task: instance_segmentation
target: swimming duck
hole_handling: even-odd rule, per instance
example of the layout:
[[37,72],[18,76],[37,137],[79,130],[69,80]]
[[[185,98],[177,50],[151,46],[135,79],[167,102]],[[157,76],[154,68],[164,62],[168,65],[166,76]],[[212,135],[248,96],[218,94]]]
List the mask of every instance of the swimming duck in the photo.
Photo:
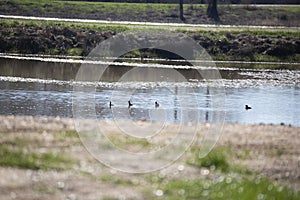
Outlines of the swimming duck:
[[159,104],[156,100],[155,102],[155,108],[158,108],[159,106]]
[[111,101],[109,103],[109,107],[110,109],[113,105]]
[[128,108],[129,108],[134,105],[129,101],[128,102]]
[[247,110],[252,109],[250,106],[246,105],[245,106],[246,111]]

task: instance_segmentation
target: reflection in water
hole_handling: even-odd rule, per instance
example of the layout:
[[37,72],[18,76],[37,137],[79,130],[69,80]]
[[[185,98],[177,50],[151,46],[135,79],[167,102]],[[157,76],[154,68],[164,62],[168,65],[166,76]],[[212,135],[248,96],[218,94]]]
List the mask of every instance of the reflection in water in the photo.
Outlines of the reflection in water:
[[174,101],[174,120],[177,121],[178,119],[177,114],[178,116],[177,109],[175,109],[176,107],[176,101],[178,101],[177,97],[178,93],[178,88],[179,87],[175,86],[175,90]]
[[65,63],[45,62],[25,60],[10,59],[0,58],[0,76],[9,76],[29,78],[37,78],[49,80],[49,79],[60,80],[70,80],[74,78],[81,64]]
[[[129,118],[135,120],[147,120],[160,119],[169,122],[181,122],[182,108],[179,99],[185,99],[188,106],[191,95],[196,95],[199,105],[191,105],[183,110],[198,110],[199,114],[199,121],[204,122],[210,121],[213,110],[210,91],[207,87],[194,88],[195,94],[187,94],[178,98],[178,87],[174,87],[172,91],[162,87],[147,89],[136,89],[130,99],[134,105],[128,110],[128,95],[124,89],[97,88],[95,94],[85,94],[82,98],[82,104],[92,101],[95,102],[95,116],[99,119],[112,119]],[[241,123],[271,123],[278,124],[282,123],[300,126],[300,88],[296,87],[261,87],[257,88],[226,88],[226,122]],[[0,84],[0,114],[9,115],[9,114],[18,115],[49,116],[72,117],[72,86],[68,85],[63,85],[32,83],[28,84],[15,82],[6,82],[2,81]],[[114,105],[110,110],[109,103],[113,95],[118,96],[119,101],[113,102]],[[246,111],[244,107],[246,103],[252,106],[252,110]],[[160,102],[160,108],[155,108],[154,101]]]
[[[0,98],[0,114],[9,115],[9,114],[18,115],[73,117],[72,110],[72,94],[73,89],[71,80],[74,80],[80,64],[43,62],[39,61],[16,60],[0,58]],[[181,116],[190,111],[197,111],[199,115],[199,121],[204,122],[211,122],[212,117],[214,112],[221,112],[213,108],[212,101],[212,90],[204,85],[193,88],[193,92],[187,90],[187,94],[179,92],[187,85],[186,83],[182,86],[164,87],[164,85],[152,87],[142,87],[139,84],[133,85],[134,91],[130,96],[125,89],[111,89],[114,87],[108,87],[102,86],[97,88],[95,94],[87,94],[83,95],[81,101],[83,105],[93,102],[95,105],[95,112],[91,114],[90,118],[95,116],[99,119],[128,119],[148,121],[154,120],[172,122],[180,122],[185,120]],[[238,70],[221,70],[222,78],[227,78],[230,85],[226,89],[226,122],[241,123],[271,123],[278,124],[282,123],[300,126],[300,88],[295,85],[283,86],[285,87],[256,85],[249,87],[244,87],[242,79],[248,82],[267,79],[264,77],[265,73],[255,73],[264,78],[258,79],[246,79],[253,76],[252,72],[242,73]],[[120,67],[112,66],[105,71],[102,81],[107,81],[114,85],[114,81],[117,81],[133,67],[124,66]],[[178,69],[177,71],[181,74],[188,80],[202,79],[194,70]],[[5,79],[8,77],[25,77],[23,81]],[[289,76],[294,77],[300,76],[298,72],[288,73]],[[244,106],[247,104],[251,106],[253,110],[245,111]],[[190,98],[195,95],[197,100],[197,106]],[[134,105],[128,110],[128,102],[130,99]],[[156,109],[154,104],[155,100],[159,102],[160,106]],[[33,80],[25,79],[28,78],[38,78],[42,81]],[[282,74],[273,72],[279,76],[276,81],[280,78]],[[64,82],[46,80],[67,80]],[[233,79],[238,79],[233,87]],[[110,108],[109,104],[110,100],[114,105]],[[185,102],[183,107],[182,100]]]
[[[207,97],[206,102],[206,108],[208,109],[209,107],[209,89],[207,86],[206,99]],[[205,112],[205,121],[208,122],[209,114],[208,110]]]
[[[64,81],[74,80],[79,69],[81,64],[77,63],[49,62],[26,60],[10,59],[4,58],[0,58],[0,76],[22,77],[25,78],[36,78],[48,80],[66,80]],[[119,81],[120,79],[125,73],[134,68],[129,66],[109,66],[105,71],[102,77],[101,76],[101,81],[114,82]],[[201,80],[202,78],[196,69],[187,69],[184,68],[175,70],[184,76],[186,80]],[[222,78],[228,79],[232,79],[247,78],[249,75],[240,75],[239,71],[233,70],[226,70],[224,69],[220,71]],[[160,68],[159,72],[171,70],[173,69],[166,69]],[[106,65],[96,64],[97,67],[105,67]]]

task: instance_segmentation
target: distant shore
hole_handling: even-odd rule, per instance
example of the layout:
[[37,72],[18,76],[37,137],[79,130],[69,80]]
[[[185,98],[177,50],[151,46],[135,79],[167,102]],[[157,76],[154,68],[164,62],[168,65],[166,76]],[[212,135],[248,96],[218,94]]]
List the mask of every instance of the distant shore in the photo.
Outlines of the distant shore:
[[[101,42],[123,31],[137,29],[130,26],[123,25],[113,26],[90,24],[63,22],[50,22],[34,20],[16,20],[2,19],[0,23],[0,39],[1,43],[0,50],[1,53],[41,54],[56,55],[87,56],[92,49]],[[299,32],[292,32],[283,29],[273,30],[256,30],[238,31],[225,28],[217,31],[205,30],[177,30],[177,32],[183,32],[203,46],[214,60],[230,60],[253,61],[290,62],[299,62],[300,58],[300,41]],[[139,53],[130,52],[127,57],[139,57]],[[167,55],[156,55],[151,52],[151,56],[163,56],[167,57]],[[147,31],[147,29],[141,27],[142,30]],[[276,66],[278,67],[285,68],[285,66]],[[153,30],[150,27],[149,31]]]
[[[86,56],[99,43],[123,31],[132,30],[150,31],[163,29],[171,31],[185,33],[203,46],[214,60],[229,60],[283,62],[300,62],[300,36],[298,31],[300,14],[300,6],[264,6],[219,4],[219,12],[221,21],[217,23],[206,17],[207,4],[184,4],[184,13],[185,21],[180,21],[178,15],[178,4],[140,3],[124,3],[73,1],[56,1],[12,0],[8,1],[0,0],[0,15],[48,17],[58,18],[58,21],[47,21],[12,19],[0,19],[0,53],[9,53],[40,54]],[[80,19],[88,19],[112,21],[179,23],[183,25],[179,27],[139,25],[120,24],[60,22],[59,18]],[[184,27],[184,24],[205,24],[228,25],[244,25],[244,28],[224,27],[212,27],[202,28]],[[266,26],[271,28],[248,28],[246,26]],[[129,56],[139,56],[139,51],[129,54]],[[150,51],[151,56],[162,56],[154,54]],[[279,26],[287,28],[275,28]],[[278,68],[286,68],[285,65]]]

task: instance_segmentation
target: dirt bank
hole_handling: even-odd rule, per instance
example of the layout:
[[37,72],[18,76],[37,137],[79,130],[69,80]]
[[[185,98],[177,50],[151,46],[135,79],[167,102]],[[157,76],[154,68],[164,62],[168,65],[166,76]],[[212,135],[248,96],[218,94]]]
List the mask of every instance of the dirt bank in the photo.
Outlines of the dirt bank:
[[96,45],[98,43],[116,34],[116,31],[101,31],[82,29],[74,29],[66,27],[52,26],[43,27],[33,26],[19,26],[9,27],[2,24],[0,32],[0,41],[1,45],[0,50],[2,52],[30,53],[35,54],[39,53],[44,54],[69,55],[87,55]]
[[[140,175],[121,173],[109,168],[94,160],[82,145],[75,131],[73,119],[46,118],[5,116],[0,116],[0,135],[1,151],[3,151],[3,144],[13,149],[20,149],[24,152],[31,152],[41,154],[48,152],[57,152],[73,158],[77,160],[72,167],[54,170],[44,170],[32,168],[0,166],[0,199],[6,199],[93,199],[97,198],[104,199],[148,199],[153,194],[144,191],[153,190],[157,187],[157,183],[153,184],[150,174]],[[300,129],[295,127],[264,125],[250,125],[224,124],[222,135],[215,148],[221,146],[230,148],[232,162],[266,176],[280,184],[287,185],[296,189],[300,187],[300,160],[299,139]],[[162,171],[174,178],[186,179],[198,177],[202,179],[214,179],[224,176],[210,169],[205,171],[185,164],[186,154],[181,159]],[[205,130],[208,126],[204,125],[200,130]],[[175,173],[180,165],[180,173]]]
[[[96,30],[100,28],[74,28],[66,26],[51,26],[53,25],[44,26],[6,22],[0,23],[0,53],[18,53],[41,54],[72,55],[78,55],[85,56],[100,42],[116,34],[121,31],[114,28],[104,30]],[[219,32],[187,32],[187,34],[202,45],[213,58],[219,60],[226,60],[277,61],[299,61],[300,49],[300,37],[295,34],[288,35],[274,34],[267,35],[252,33],[224,32],[220,33]]]

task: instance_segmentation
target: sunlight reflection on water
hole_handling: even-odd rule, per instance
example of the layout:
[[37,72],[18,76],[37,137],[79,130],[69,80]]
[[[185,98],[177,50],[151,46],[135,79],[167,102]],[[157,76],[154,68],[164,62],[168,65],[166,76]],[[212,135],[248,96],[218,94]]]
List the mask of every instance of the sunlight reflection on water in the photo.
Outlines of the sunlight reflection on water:
[[[282,123],[296,126],[300,126],[300,87],[268,87],[258,87],[226,88],[226,122],[235,123],[269,123],[278,124]],[[38,83],[27,83],[0,81],[0,114],[9,115],[9,114],[20,115],[72,117],[72,88],[69,84],[62,85]],[[151,120],[151,111],[158,109],[163,109],[166,114],[166,120],[169,122],[180,122],[181,109],[197,109],[200,114],[199,122],[210,122],[210,116],[212,111],[211,98],[206,87],[202,87],[194,88],[198,101],[198,105],[193,105],[183,108],[180,107],[180,103],[174,91],[169,91],[162,87],[147,89],[148,88],[137,89],[131,98],[135,105],[130,109],[132,120]],[[112,92],[118,93],[118,97],[126,94],[123,89],[115,89],[98,87],[95,94],[86,94],[82,100],[83,103],[90,98],[95,98],[96,113],[98,119],[109,119],[113,118],[112,111],[109,107],[109,103]],[[124,105],[113,105],[118,108],[127,111],[129,106],[125,102]],[[189,94],[186,94],[180,98],[186,99],[188,106],[189,98]],[[248,111],[244,109],[245,104],[251,105],[252,109]],[[160,107],[155,108],[155,101],[159,101]],[[127,103],[126,96],[124,97]]]

